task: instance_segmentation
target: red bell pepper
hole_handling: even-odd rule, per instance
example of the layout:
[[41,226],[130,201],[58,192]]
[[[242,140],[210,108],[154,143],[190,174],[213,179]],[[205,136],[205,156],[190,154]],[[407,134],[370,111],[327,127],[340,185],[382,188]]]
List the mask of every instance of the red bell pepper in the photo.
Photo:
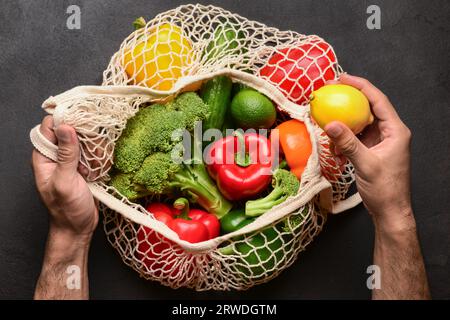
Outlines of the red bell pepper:
[[267,188],[271,181],[271,170],[272,162],[270,142],[265,136],[254,133],[249,133],[243,134],[236,130],[234,135],[228,136],[213,143],[207,154],[207,169],[212,178],[216,180],[217,185],[222,194],[229,200],[239,200],[253,197]]
[[168,227],[175,231],[181,239],[193,243],[205,241],[217,237],[220,232],[220,223],[216,216],[205,211],[197,209],[193,209],[189,210],[189,203],[187,199],[183,198],[179,198],[174,203],[174,209],[180,210],[181,214],[176,218],[168,222]]
[[[204,241],[217,237],[220,233],[220,225],[219,221],[215,215],[198,209],[189,209],[189,202],[184,198],[175,200],[173,209],[164,203],[152,203],[146,208],[157,220],[162,222],[177,233],[181,239],[192,243]],[[154,231],[142,225],[137,232],[137,258],[141,260],[146,266],[150,270],[157,276],[169,273],[172,277],[179,273],[179,268],[173,269],[176,259],[177,253],[172,251],[173,247],[181,252],[182,249],[174,246],[172,242],[159,235]]]
[[[215,215],[199,209],[189,209],[189,203],[187,199],[183,198],[179,198],[174,203],[174,207],[172,208],[163,203],[152,203],[147,207],[147,211],[151,212],[156,219],[162,222],[177,233],[180,239],[193,243],[204,241],[217,237],[220,232],[220,225],[219,221]],[[144,236],[138,233],[138,234],[138,240]],[[139,250],[143,252],[147,250]],[[145,232],[148,234],[151,232]]]
[[[136,238],[137,238],[137,246],[136,257],[156,276],[168,275],[173,276],[178,273],[178,269],[172,270],[175,260],[172,255],[173,253],[171,249],[173,245],[171,241],[163,237],[147,227],[141,226],[138,230]],[[170,221],[174,219],[175,211],[165,204],[161,203],[151,203],[146,209],[153,214],[156,219],[166,224]]]
[[324,85],[326,81],[335,79],[337,72],[335,68],[337,63],[337,59],[331,46],[323,40],[319,38],[293,47],[286,47],[279,50],[270,57],[266,65],[260,69],[260,74],[262,78],[266,79],[280,89],[288,99],[299,104],[307,102],[311,93]]

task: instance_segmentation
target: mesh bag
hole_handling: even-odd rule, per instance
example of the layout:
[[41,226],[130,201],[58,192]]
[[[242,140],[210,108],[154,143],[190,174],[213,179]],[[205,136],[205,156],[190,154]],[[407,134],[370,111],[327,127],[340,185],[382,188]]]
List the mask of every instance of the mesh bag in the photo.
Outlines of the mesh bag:
[[[328,80],[337,79],[342,71],[332,47],[320,37],[313,35],[306,36],[292,31],[281,31],[213,6],[186,5],[160,14],[127,37],[112,58],[104,74],[102,86],[80,86],[48,99],[43,104],[43,108],[54,116],[55,125],[63,123],[73,126],[77,132],[81,148],[81,162],[89,169],[88,184],[93,194],[100,202],[100,210],[104,217],[104,230],[111,245],[117,250],[123,261],[146,279],[156,280],[172,288],[187,287],[199,290],[243,290],[257,284],[269,281],[294,262],[297,257],[321,230],[329,212],[338,213],[360,203],[359,195],[346,196],[354,179],[353,168],[349,162],[342,171],[336,164],[329,149],[329,141],[323,131],[310,120],[308,100],[309,94]],[[298,194],[267,211],[252,223],[237,231],[200,243],[190,243],[179,239],[175,232],[156,219],[140,205],[129,201],[108,184],[109,172],[113,162],[114,145],[129,119],[134,116],[142,104],[168,101],[181,92],[197,90],[204,81],[219,75],[227,75],[234,81],[250,86],[269,97],[286,116],[304,121],[309,133],[313,150],[302,176]],[[41,135],[38,126],[31,131],[30,137],[35,147],[46,156],[56,161],[56,147]]]

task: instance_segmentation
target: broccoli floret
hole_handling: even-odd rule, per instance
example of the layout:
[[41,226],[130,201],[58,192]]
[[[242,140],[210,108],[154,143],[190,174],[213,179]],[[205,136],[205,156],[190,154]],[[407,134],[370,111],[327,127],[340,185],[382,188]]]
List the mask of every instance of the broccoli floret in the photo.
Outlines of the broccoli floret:
[[205,120],[209,117],[210,109],[196,93],[192,92],[188,92],[181,95],[174,100],[172,106],[175,110],[180,112],[184,114],[186,119],[184,127],[189,131],[192,132],[193,129],[196,122]]
[[209,108],[196,93],[189,92],[180,95],[171,102],[164,105],[156,104],[142,109],[132,118],[127,123],[126,127],[117,142],[115,148],[115,168],[122,172],[127,173],[134,172],[139,169],[146,157],[152,153],[157,152],[169,152],[178,141],[172,139],[173,132],[178,129],[186,129],[192,132],[194,128],[195,122],[204,120],[208,117]]
[[172,159],[171,155],[175,146],[179,142],[171,140],[173,132],[178,129],[186,129],[192,133],[196,122],[205,120],[209,115],[209,108],[197,94],[190,92],[182,94],[172,101],[164,105],[156,104],[141,110],[134,117],[129,120],[125,129],[115,146],[115,165],[116,175],[112,175],[111,185],[115,187],[120,193],[131,200],[150,195],[165,195],[174,196],[180,194],[203,207],[220,218],[228,212],[232,206],[220,193],[215,184],[209,176],[204,165],[201,161],[192,164],[178,163]]
[[150,155],[144,161],[140,169],[136,173],[134,177],[134,182],[141,185],[150,192],[156,194],[162,194],[171,192],[169,185],[169,180],[179,169],[179,165],[170,160],[170,154],[158,152]]
[[152,154],[146,158],[141,167],[136,173],[133,180],[138,190],[144,188],[151,194],[158,195],[162,194],[169,195],[181,194],[188,198],[192,202],[197,203],[201,206],[220,218],[230,211],[232,206],[221,194],[214,183],[209,176],[203,163],[193,164],[186,164],[184,163],[178,164],[172,160],[170,153],[162,153],[158,152]]
[[118,173],[113,175],[109,185],[113,186],[118,191],[125,197],[132,201],[150,194],[148,191],[142,188],[138,188],[133,181],[133,174]]
[[246,215],[253,217],[258,216],[264,213],[272,208],[272,207],[282,203],[290,196],[295,195],[298,191],[300,185],[298,180],[296,176],[289,171],[282,169],[277,169],[274,173],[272,178],[272,182],[273,190],[266,197],[255,200],[251,200],[246,202],[245,211]]

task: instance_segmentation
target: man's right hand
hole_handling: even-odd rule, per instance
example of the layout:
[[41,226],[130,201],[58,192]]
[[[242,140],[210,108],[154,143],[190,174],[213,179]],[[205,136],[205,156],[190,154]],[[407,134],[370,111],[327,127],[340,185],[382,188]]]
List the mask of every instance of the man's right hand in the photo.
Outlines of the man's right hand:
[[325,131],[335,146],[335,152],[338,162],[343,163],[344,157],[350,160],[355,167],[357,188],[367,209],[372,215],[376,226],[386,231],[395,231],[416,226],[412,214],[410,196],[410,148],[411,132],[401,120],[387,97],[378,89],[368,81],[362,78],[343,74],[338,82],[343,84],[350,85],[360,90],[368,99],[371,105],[372,111],[376,119],[363,133],[360,141],[350,129],[340,122],[332,122],[325,127]]

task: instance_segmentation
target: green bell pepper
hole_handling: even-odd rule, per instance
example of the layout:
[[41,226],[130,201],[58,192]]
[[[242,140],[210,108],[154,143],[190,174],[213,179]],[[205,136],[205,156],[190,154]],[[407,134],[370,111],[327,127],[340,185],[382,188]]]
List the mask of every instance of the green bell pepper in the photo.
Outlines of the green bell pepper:
[[[284,259],[288,259],[290,256],[285,256],[285,252],[293,253],[291,248],[294,244],[292,232],[300,226],[304,221],[309,207],[305,206],[302,212],[290,216],[271,227],[269,227],[245,239],[245,234],[232,239],[234,242],[227,246],[219,248],[219,252],[225,255],[233,255],[239,258],[231,267],[242,273],[245,277],[255,279],[268,275],[274,272],[277,265]],[[254,221],[256,218],[250,218],[245,216],[245,209],[236,209],[231,211],[221,219],[221,227],[223,233],[233,232]],[[284,246],[284,251],[280,248]]]
[[258,278],[274,271],[274,267],[283,259],[284,255],[283,250],[279,249],[282,247],[283,243],[278,233],[275,229],[277,227],[270,227],[252,236],[244,241],[242,236],[236,239],[234,239],[236,242],[226,247],[219,249],[222,254],[227,255],[237,255],[243,260],[237,262],[233,267],[246,276],[253,279]]
[[245,209],[243,208],[238,208],[240,209],[236,209],[232,210],[220,219],[221,227],[222,234],[230,233],[240,229],[249,224],[255,220],[254,218],[248,218],[245,214]]

